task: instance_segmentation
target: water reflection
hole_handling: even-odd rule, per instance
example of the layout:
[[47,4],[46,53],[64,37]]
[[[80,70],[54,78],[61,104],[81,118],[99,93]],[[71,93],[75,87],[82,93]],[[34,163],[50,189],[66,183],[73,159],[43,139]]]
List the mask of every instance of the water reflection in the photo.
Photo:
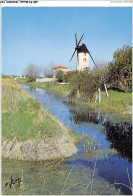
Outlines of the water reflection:
[[110,141],[111,142],[111,146],[109,147],[117,149],[118,153],[119,152],[118,156],[119,155],[124,158],[130,160],[128,161],[132,162],[132,125],[126,122],[122,123],[113,123],[109,121],[108,121],[104,123],[104,125],[106,128],[105,135],[106,133],[106,139]]
[[130,123],[124,122],[117,122],[117,123],[109,121],[109,117],[105,116],[107,115],[104,116],[98,112],[93,112],[95,111],[87,108],[84,108],[84,110],[80,108],[76,108],[78,109],[70,109],[70,112],[74,115],[70,118],[76,123],[78,123],[87,122],[97,124],[101,124],[105,127],[102,130],[102,132],[104,132],[106,136],[106,140],[107,140],[111,143],[110,148],[114,148],[117,149],[118,153],[118,157],[122,157],[129,160],[131,163],[132,159],[132,126]]
[[78,111],[73,109],[70,109],[70,111],[73,115],[72,119],[76,122],[74,123],[88,122],[92,123],[97,124],[99,123],[99,119],[98,114],[93,112],[93,113],[89,111],[83,112],[82,110]]

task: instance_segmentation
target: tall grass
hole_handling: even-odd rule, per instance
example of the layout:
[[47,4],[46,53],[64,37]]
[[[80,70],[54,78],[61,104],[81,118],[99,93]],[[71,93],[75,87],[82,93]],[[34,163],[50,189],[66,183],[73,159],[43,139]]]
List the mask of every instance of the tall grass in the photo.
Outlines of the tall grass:
[[16,83],[13,79],[2,79],[2,111],[3,115],[5,113],[14,113],[18,108],[18,102],[23,99],[24,100],[28,98],[30,96],[17,84]]
[[30,139],[35,139],[37,138],[45,140],[45,139],[53,137],[56,133],[61,133],[68,130],[63,126],[64,125],[57,120],[53,115],[49,114],[47,110],[42,107],[40,103],[38,103],[35,99],[31,98],[29,94],[13,80],[11,79],[2,79],[2,136],[7,139],[12,140],[15,136],[18,141],[24,141]]

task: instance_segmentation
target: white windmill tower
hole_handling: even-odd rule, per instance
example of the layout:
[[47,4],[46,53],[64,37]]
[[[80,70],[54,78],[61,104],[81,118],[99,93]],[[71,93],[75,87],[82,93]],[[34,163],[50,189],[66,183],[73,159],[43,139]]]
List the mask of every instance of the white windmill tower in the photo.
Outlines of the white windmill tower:
[[80,71],[85,71],[85,70],[89,71],[89,56],[90,56],[95,65],[96,67],[96,65],[89,51],[84,43],[80,46],[79,45],[84,35],[84,34],[82,35],[78,43],[77,42],[77,36],[75,32],[75,38],[76,46],[72,56],[69,62],[71,61],[76,51],[77,51],[77,70]]

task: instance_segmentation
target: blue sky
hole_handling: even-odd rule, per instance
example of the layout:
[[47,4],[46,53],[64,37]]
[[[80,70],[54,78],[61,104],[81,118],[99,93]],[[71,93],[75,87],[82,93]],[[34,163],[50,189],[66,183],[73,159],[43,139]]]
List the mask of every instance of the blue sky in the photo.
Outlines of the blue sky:
[[[111,61],[113,57],[113,52],[124,45],[132,45],[132,8],[108,7],[71,7],[24,7],[8,8],[4,7],[2,10],[2,73],[7,75],[12,74],[21,75],[26,67],[31,63],[42,67],[46,67],[53,63],[56,65],[66,66],[72,70],[76,70],[76,54],[69,64],[70,59],[75,47],[75,43],[74,34],[77,33],[78,41],[84,32],[84,36],[83,40],[95,60],[106,61]],[[90,59],[90,68],[94,66],[92,61]]]

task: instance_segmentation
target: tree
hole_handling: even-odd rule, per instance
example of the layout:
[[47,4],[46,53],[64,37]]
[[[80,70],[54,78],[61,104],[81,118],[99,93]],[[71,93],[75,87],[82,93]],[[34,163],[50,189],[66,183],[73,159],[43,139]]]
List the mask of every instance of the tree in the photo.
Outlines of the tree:
[[52,78],[53,76],[53,67],[55,67],[55,63],[53,62],[51,62],[50,65],[49,65],[43,69],[43,73],[44,77],[48,78]]
[[96,65],[98,65],[94,67],[92,71],[92,73],[94,76],[95,81],[95,85],[96,89],[100,88],[100,89],[104,90],[104,84],[107,83],[106,72],[107,72],[108,62],[100,60],[98,60],[97,62],[96,60]]
[[33,65],[35,64],[32,64],[28,65],[24,72],[24,76],[25,74],[27,76],[29,81],[31,82],[36,80],[37,77],[40,77],[41,72],[41,68],[37,66]]
[[63,75],[64,75],[63,71],[59,70],[56,74],[56,78],[58,82],[62,82],[63,80]]
[[109,64],[107,74],[107,81],[111,88],[115,90],[124,91],[131,90],[132,78],[132,47],[124,45],[121,49],[117,49],[114,53],[113,55],[113,59]]
[[69,76],[69,81],[71,90],[70,95],[72,97],[74,97],[80,89],[81,83],[81,79],[82,81],[80,72],[72,72],[70,78]]

